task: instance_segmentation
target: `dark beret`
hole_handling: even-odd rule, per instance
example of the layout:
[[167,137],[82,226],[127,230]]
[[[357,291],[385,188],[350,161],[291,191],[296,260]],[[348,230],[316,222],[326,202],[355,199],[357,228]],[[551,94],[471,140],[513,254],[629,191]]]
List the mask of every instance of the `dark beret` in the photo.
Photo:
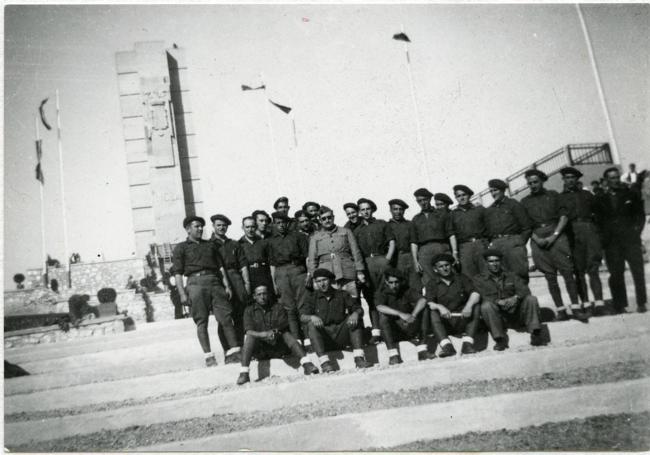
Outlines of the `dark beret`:
[[362,203],[366,203],[370,205],[372,211],[374,212],[377,210],[377,206],[376,205],[372,200],[365,198],[361,198],[357,201],[357,205],[359,205],[359,207]]
[[455,261],[454,257],[450,254],[446,253],[439,253],[434,256],[432,260],[432,264],[436,265],[435,264],[441,261],[445,261],[451,263],[449,264],[453,264]]
[[482,255],[486,260],[488,257],[495,256],[501,258],[503,257],[503,253],[499,250],[495,249],[488,249],[484,251]]
[[321,206],[319,209],[319,213],[320,215],[330,212],[334,213],[332,212],[334,211],[330,208],[326,206]]
[[436,193],[434,196],[434,200],[440,201],[448,205],[452,205],[453,203],[452,199],[446,194],[444,193]]
[[315,270],[313,274],[313,278],[316,279],[321,277],[325,277],[331,280],[335,280],[335,275],[330,271],[326,269],[322,268],[320,268]]
[[543,172],[537,169],[529,169],[524,174],[526,178],[533,176],[537,176],[539,178],[544,182],[548,180],[548,176]]
[[391,267],[389,267],[384,271],[383,275],[385,278],[392,277],[399,278],[397,279],[404,280],[405,278],[403,272],[395,268]]
[[343,205],[343,210],[348,210],[346,209],[351,208],[357,211],[359,210],[359,209],[358,205],[352,202],[348,202]]
[[271,214],[273,220],[281,220],[288,221],[289,219],[288,215],[286,213],[277,211],[275,212],[273,212],[272,215]]
[[405,209],[409,209],[409,205],[402,200],[400,199],[392,199],[388,202],[389,206],[396,205],[398,205]]
[[283,197],[279,197],[275,202],[274,201],[273,208],[277,210],[277,205],[278,207],[279,203],[283,202],[288,204],[289,202],[287,197],[285,196],[281,196]]
[[254,210],[256,211],[252,212],[251,216],[256,220],[257,216],[262,214],[269,218],[270,218],[270,216],[266,211],[262,210]]
[[454,192],[459,191],[461,191],[470,196],[472,196],[474,193],[468,186],[460,184],[453,186],[453,190]]
[[183,221],[183,227],[185,228],[193,222],[196,221],[200,222],[202,226],[205,226],[205,222],[204,218],[197,216],[187,216]]
[[503,180],[497,179],[492,179],[488,181],[488,187],[491,188],[495,188],[504,191],[508,186]]
[[613,166],[615,167],[610,167],[605,170],[602,175],[604,179],[605,178],[606,178],[608,173],[612,171],[615,171],[620,172],[618,168],[618,167]]
[[297,221],[297,219],[303,217],[307,217],[307,215],[303,210],[299,210],[294,213],[294,217]]
[[563,176],[568,175],[573,175],[578,178],[582,177],[584,175],[580,171],[573,167],[565,167],[560,170],[560,172]]
[[307,207],[312,206],[314,206],[318,208],[316,209],[320,209],[321,205],[317,203],[312,201],[308,201],[303,204],[302,209],[304,211],[306,211]]
[[413,193],[415,197],[426,197],[430,198],[433,197],[433,193],[432,193],[428,190],[425,188],[421,188],[419,189],[418,189]]
[[216,214],[212,216],[211,215],[210,219],[213,224],[216,220],[224,221],[222,222],[226,223],[229,227],[232,224],[230,219],[224,215],[220,214]]

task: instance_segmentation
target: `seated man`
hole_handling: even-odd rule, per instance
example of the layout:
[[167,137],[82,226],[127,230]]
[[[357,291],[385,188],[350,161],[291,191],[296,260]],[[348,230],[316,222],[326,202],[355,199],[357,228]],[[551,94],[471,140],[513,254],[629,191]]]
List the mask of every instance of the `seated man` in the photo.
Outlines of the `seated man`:
[[282,357],[288,354],[292,354],[299,358],[305,375],[318,374],[318,369],[309,360],[301,346],[289,330],[288,315],[283,305],[277,302],[271,304],[269,291],[266,286],[262,285],[256,288],[253,295],[254,303],[246,308],[244,314],[244,325],[245,335],[241,363],[241,369],[237,382],[238,386],[250,382],[249,367],[253,355],[258,359],[266,359],[276,357]]
[[319,268],[313,272],[314,292],[308,294],[300,308],[301,321],[308,325],[308,331],[312,346],[319,358],[322,371],[326,373],[334,371],[327,355],[325,355],[326,349],[344,349],[348,344],[352,344],[356,368],[366,368],[372,365],[365,360],[362,347],[363,329],[363,310],[359,302],[346,292],[332,287],[332,282],[335,278],[334,274],[326,269]]
[[482,299],[481,307],[481,315],[487,326],[495,342],[494,350],[501,351],[508,348],[507,327],[516,328],[524,328],[531,334],[530,345],[537,346],[546,344],[541,332],[541,325],[539,319],[539,306],[537,298],[531,295],[529,288],[518,275],[503,270],[501,263],[503,255],[499,250],[489,249],[482,253],[487,263],[487,271],[474,277],[474,283]]
[[433,264],[436,275],[427,285],[425,292],[429,307],[432,328],[441,349],[440,357],[454,356],[457,352],[448,337],[448,333],[462,337],[461,354],[476,354],[474,347],[474,337],[478,327],[480,316],[480,296],[476,290],[470,278],[463,274],[456,273],[453,267],[454,259],[450,254],[442,253],[433,257]]
[[426,360],[435,358],[435,353],[428,352],[425,342],[426,336],[422,323],[423,311],[427,301],[418,290],[409,288],[403,273],[399,269],[389,268],[383,272],[383,284],[375,295],[376,307],[379,313],[379,326],[388,351],[390,365],[403,363],[398,350],[398,341],[413,340],[418,337],[416,348],[418,354],[418,360]]

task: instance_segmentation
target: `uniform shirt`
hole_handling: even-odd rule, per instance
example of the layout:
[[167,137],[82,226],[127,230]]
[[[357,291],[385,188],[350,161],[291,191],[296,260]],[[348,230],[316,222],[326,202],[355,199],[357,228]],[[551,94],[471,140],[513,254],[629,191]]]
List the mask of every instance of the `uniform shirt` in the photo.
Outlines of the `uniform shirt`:
[[595,198],[592,193],[583,189],[570,190],[565,189],[560,195],[566,208],[568,219],[572,221],[579,219],[584,221],[589,220],[593,220],[594,212]]
[[272,330],[277,330],[283,332],[289,329],[288,316],[286,310],[283,305],[279,303],[269,303],[264,306],[255,303],[247,307],[244,312],[243,319],[244,331],[253,331],[262,332]]
[[533,224],[534,228],[556,224],[561,216],[568,216],[568,210],[564,203],[564,199],[555,191],[542,188],[538,193],[528,195],[522,199],[521,204],[526,211],[526,213]]
[[346,292],[341,290],[331,288],[328,292],[324,293],[317,290],[307,295],[303,304],[300,308],[300,315],[315,315],[319,317],[325,325],[339,324],[345,321],[350,314],[355,312],[362,316],[363,310],[360,303]]
[[531,230],[531,223],[527,215],[525,210],[520,203],[508,197],[504,197],[501,201],[494,203],[486,209],[485,218],[488,235],[492,238],[502,235],[521,235],[524,241],[527,241],[530,236]]
[[241,246],[244,252],[244,254],[249,265],[256,264],[269,264],[268,241],[256,236],[252,243],[243,235],[238,242]]
[[225,269],[238,271],[247,266],[248,264],[244,251],[240,243],[232,239],[226,238],[224,241],[216,237],[212,237],[223,260]]
[[419,213],[412,219],[410,229],[411,243],[421,245],[431,241],[438,241],[443,242],[448,240],[450,236],[455,234],[452,224],[451,216],[448,211],[442,210],[430,209]]
[[444,306],[449,310],[453,312],[461,311],[467,302],[471,293],[476,291],[475,287],[471,279],[465,275],[453,273],[448,279],[449,284],[445,283],[441,277],[437,275],[427,283],[425,293],[427,301],[431,301]]
[[390,241],[395,239],[392,230],[386,221],[370,218],[354,231],[360,249],[364,257],[369,257],[372,255],[385,255],[388,251]]
[[395,310],[406,313],[411,313],[420,299],[424,298],[421,293],[414,289],[406,287],[403,287],[397,291],[392,290],[386,286],[382,286],[375,294],[375,305],[384,305]]
[[219,275],[219,270],[223,265],[223,261],[214,242],[201,239],[197,242],[189,239],[176,245],[173,251],[172,258],[172,263],[175,273],[187,276],[197,272],[205,270],[213,271]]
[[356,223],[352,223],[352,222],[348,220],[345,224],[344,227],[351,230],[353,232],[363,224],[363,222],[361,218],[359,217],[357,222]]
[[295,263],[304,264],[308,253],[308,239],[304,235],[300,235],[294,232],[288,232],[283,235],[279,233],[276,234],[268,240],[270,265],[279,266]]
[[527,285],[516,274],[509,272],[503,271],[498,275],[493,275],[488,272],[484,272],[474,277],[474,284],[476,289],[481,296],[483,302],[495,302],[496,300],[509,298],[516,295],[520,301],[531,293]]
[[606,193],[596,196],[595,205],[596,222],[601,228],[605,239],[616,237],[620,238],[630,235],[640,235],[645,223],[645,215],[643,203],[639,193],[631,190],[625,187],[609,189]]
[[391,229],[396,241],[396,248],[399,253],[410,253],[410,248],[411,240],[410,229],[411,221],[403,219],[400,221],[396,221],[391,218],[388,223]]
[[458,243],[460,243],[474,239],[483,238],[487,237],[486,221],[485,223],[486,209],[482,206],[476,206],[471,203],[466,206],[459,206],[453,210],[451,215],[453,228],[456,233]]
[[308,263],[309,272],[311,273],[318,268],[326,268],[335,274],[337,280],[342,279],[347,279],[354,280],[358,271],[364,271],[364,262],[355,237],[353,233],[348,229],[336,226],[331,231],[323,229],[313,234],[310,238],[309,246]]

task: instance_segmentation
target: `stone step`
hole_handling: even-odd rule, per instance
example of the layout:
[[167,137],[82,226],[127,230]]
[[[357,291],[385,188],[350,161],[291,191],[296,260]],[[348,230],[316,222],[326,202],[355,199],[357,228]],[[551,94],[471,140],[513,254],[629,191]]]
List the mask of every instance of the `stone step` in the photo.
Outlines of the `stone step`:
[[[630,361],[650,358],[650,351],[640,348],[650,342],[650,334],[646,336],[556,348],[538,348],[530,351],[481,354],[465,358],[428,361],[380,369],[374,368],[355,374],[310,376],[297,381],[277,384],[261,382],[222,392],[156,402],[104,411],[31,421],[5,423],[5,437],[7,442],[14,445],[91,433],[108,429],[120,429],[135,425],[145,425],[240,412],[268,411],[281,408],[289,404],[293,406],[330,400],[334,388],[338,400],[395,390],[398,383],[400,389],[410,390],[435,385],[501,378],[539,375],[551,371],[589,367],[614,361]],[[198,378],[198,371],[192,373],[192,377],[140,378],[135,382],[120,385],[98,384],[94,387],[84,386],[65,389],[65,394],[55,390],[46,395],[40,393],[24,396],[8,397],[5,401],[5,414],[10,414],[17,409],[24,411],[38,411],[96,404],[114,399],[123,390],[128,392],[123,398],[142,399],[154,392],[161,394],[178,392],[180,384],[192,382],[192,387],[213,387],[213,378],[205,374]],[[228,378],[233,385],[238,372],[234,368]]]

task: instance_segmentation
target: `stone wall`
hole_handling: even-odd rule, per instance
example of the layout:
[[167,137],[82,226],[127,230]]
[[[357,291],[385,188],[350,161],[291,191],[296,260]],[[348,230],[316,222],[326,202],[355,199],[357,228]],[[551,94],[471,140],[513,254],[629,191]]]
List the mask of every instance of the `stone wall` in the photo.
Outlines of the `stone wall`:
[[125,260],[90,263],[83,263],[71,264],[71,269],[72,287],[80,293],[96,294],[98,290],[104,287],[111,287],[117,290],[124,289],[130,275],[137,281],[145,277],[145,264],[143,259],[135,258]]

